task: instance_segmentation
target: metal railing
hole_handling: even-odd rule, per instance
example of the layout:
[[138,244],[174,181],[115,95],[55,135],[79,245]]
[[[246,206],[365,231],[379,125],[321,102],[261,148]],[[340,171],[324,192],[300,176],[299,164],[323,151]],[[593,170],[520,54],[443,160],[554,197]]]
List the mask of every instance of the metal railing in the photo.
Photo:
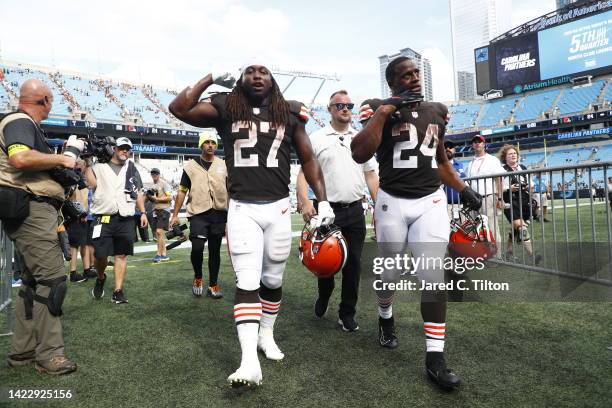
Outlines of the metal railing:
[[[533,169],[463,179],[485,197],[480,212],[489,216],[489,224],[495,233],[498,250],[493,262],[545,273],[612,286],[612,211],[610,201],[611,193],[607,179],[612,176],[612,161],[594,163]],[[513,227],[508,218],[524,220],[525,232]],[[504,203],[503,208],[498,208],[499,187],[503,189]],[[516,182],[514,193],[510,193],[512,181]],[[527,234],[530,238],[526,245],[522,234]],[[594,182],[600,186],[596,191],[593,187]],[[546,203],[547,213],[542,212]]]
[[0,315],[4,312],[4,327],[0,329],[0,336],[7,336],[12,334],[13,320],[14,316],[13,311],[13,305],[11,295],[13,275],[13,244],[4,231],[4,230],[0,221]]

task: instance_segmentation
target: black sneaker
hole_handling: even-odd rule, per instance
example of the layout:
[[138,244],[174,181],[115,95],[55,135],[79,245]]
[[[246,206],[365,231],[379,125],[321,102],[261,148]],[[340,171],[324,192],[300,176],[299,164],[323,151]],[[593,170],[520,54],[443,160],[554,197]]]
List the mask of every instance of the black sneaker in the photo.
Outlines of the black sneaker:
[[426,352],[426,370],[429,377],[434,383],[444,390],[452,390],[458,387],[461,383],[459,377],[449,369],[446,366],[443,352]]
[[101,279],[98,277],[94,286],[94,287],[91,292],[93,297],[96,299],[101,299],[104,295],[104,285],[106,278],[106,274],[103,275],[105,276]]
[[315,303],[314,308],[314,312],[316,317],[318,318],[322,318],[326,313],[328,309],[329,299],[323,299],[320,297],[318,297]]
[[93,267],[90,268],[86,270],[84,270],[83,275],[87,277],[88,278],[97,278],[97,270]]
[[118,289],[113,292],[112,299],[112,301],[117,304],[128,303],[128,299],[126,298],[124,293],[122,289]]
[[393,316],[387,319],[383,318],[379,316],[379,344],[383,347],[393,349],[397,347],[398,343],[397,338],[395,334],[394,317]]
[[353,316],[348,316],[340,318],[339,317],[338,323],[341,327],[343,331],[348,332],[353,332],[359,330],[359,328],[358,324],[354,318]]
[[83,282],[87,281],[89,279],[85,276],[80,274],[75,271],[71,271],[70,274],[70,282],[80,283]]

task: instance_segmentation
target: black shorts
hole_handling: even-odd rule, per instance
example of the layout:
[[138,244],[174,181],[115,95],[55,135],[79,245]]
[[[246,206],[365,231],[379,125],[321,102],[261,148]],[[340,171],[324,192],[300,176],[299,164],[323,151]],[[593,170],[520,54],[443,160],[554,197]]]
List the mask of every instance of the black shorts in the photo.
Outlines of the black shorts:
[[165,231],[169,231],[169,222],[170,214],[168,211],[161,209],[158,209],[154,210],[156,222],[155,220],[155,228],[157,229],[161,229]]
[[66,224],[66,233],[67,231],[70,246],[75,247],[79,247],[87,244],[88,234],[88,222],[81,222],[77,220]]
[[215,211],[214,214],[207,212],[195,215],[189,218],[190,226],[189,238],[206,238],[212,235],[224,236],[225,232],[227,219],[227,212],[221,211]]
[[99,238],[92,238],[96,258],[105,258],[109,256],[120,255],[133,255],[134,232],[135,226],[133,217],[123,217],[116,215],[110,217],[109,223],[101,223],[102,216],[96,216],[97,220],[93,222],[94,226],[91,230],[95,229],[95,225],[102,224],[101,232]]

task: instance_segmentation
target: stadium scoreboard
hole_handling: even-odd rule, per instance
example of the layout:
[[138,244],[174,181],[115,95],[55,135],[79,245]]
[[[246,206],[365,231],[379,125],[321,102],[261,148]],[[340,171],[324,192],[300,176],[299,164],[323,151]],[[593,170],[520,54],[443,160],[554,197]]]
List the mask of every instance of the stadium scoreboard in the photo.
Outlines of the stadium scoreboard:
[[482,95],[492,90],[501,90],[504,95],[548,87],[570,82],[575,77],[589,75],[602,75],[612,72],[612,0],[608,0],[570,10],[562,15],[556,15],[549,19],[542,17],[538,23],[531,26],[523,27],[517,36],[503,36],[487,45],[474,50],[477,88],[477,93]]

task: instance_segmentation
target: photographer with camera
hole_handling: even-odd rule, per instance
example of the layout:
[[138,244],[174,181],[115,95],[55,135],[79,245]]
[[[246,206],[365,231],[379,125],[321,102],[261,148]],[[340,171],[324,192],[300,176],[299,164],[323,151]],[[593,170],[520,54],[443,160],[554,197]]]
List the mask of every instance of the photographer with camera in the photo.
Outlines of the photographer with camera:
[[172,191],[170,185],[160,178],[160,169],[153,168],[150,173],[154,183],[154,187],[146,191],[146,196],[147,200],[153,203],[153,208],[156,227],[155,228],[155,235],[157,242],[157,252],[152,261],[156,262],[166,261],[170,259],[166,254],[165,239],[165,232],[169,230],[169,221],[171,209]]
[[57,232],[58,224],[58,212],[65,199],[65,189],[60,183],[52,178],[50,170],[56,168],[73,169],[78,156],[84,147],[84,142],[74,137],[69,138],[63,155],[54,154],[47,143],[46,136],[40,125],[48,116],[53,104],[53,94],[47,85],[36,79],[30,79],[21,84],[18,111],[5,116],[0,123],[0,214],[4,229],[22,255],[24,263],[22,274],[23,283],[16,300],[15,317],[11,349],[7,361],[10,367],[35,363],[37,371],[52,374],[64,374],[76,371],[77,365],[64,356],[64,341],[60,317],[67,288],[63,257]]
[[[71,255],[70,262],[70,281],[79,283],[87,281],[91,266],[90,259],[89,249],[87,245],[87,238],[88,226],[87,217],[89,205],[88,204],[88,188],[81,189],[75,188],[69,198],[70,204],[74,209],[74,216],[64,220],[64,224],[67,232]],[[80,251],[83,268],[83,274],[77,273],[77,258]]]
[[95,190],[91,210],[95,217],[92,230],[92,239],[95,255],[95,265],[98,272],[98,277],[91,293],[96,300],[104,297],[105,272],[108,256],[114,256],[115,288],[111,300],[117,304],[128,303],[123,287],[127,266],[127,255],[133,255],[134,229],[134,213],[137,205],[141,212],[140,225],[144,228],[147,224],[147,219],[144,213],[144,199],[141,191],[142,183],[139,173],[133,162],[129,161],[132,144],[130,140],[124,137],[120,137],[113,148],[114,154],[108,163],[98,163],[86,167],[85,173],[89,186]]
[[208,240],[209,259],[208,257],[209,283],[206,295],[216,300],[223,297],[217,281],[220,267],[220,249],[223,235],[226,229],[228,196],[227,189],[227,170],[224,160],[214,155],[217,145],[217,135],[211,132],[201,132],[199,141],[199,145],[202,150],[201,156],[187,162],[184,167],[170,225],[174,226],[179,224],[178,214],[189,191],[189,197],[187,207],[190,225],[190,233],[189,237],[192,243],[191,260],[194,272],[194,279],[192,285],[192,292],[194,296],[203,296],[203,278],[202,269],[204,246]]
[[[533,256],[533,250],[528,225],[533,216],[532,197],[533,184],[524,173],[523,175],[513,175],[509,177],[504,177],[503,186],[503,201],[505,204],[504,214],[507,220],[511,223],[513,231],[508,232],[508,245],[506,255],[507,260],[513,258],[513,240],[523,245],[529,257]],[[499,155],[505,171],[512,172],[526,170],[525,166],[519,163],[520,159],[519,151],[518,147],[511,145],[504,145],[500,150]],[[534,261],[537,266],[541,260],[541,255],[537,254]]]

